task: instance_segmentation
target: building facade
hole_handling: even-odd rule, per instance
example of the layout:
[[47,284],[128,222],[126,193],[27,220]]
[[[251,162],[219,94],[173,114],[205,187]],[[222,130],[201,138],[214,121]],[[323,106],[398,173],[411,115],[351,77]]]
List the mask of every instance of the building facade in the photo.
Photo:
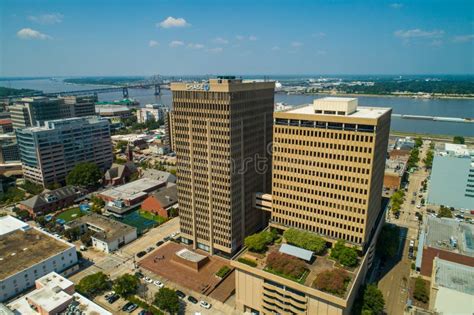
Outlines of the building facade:
[[270,191],[270,174],[265,167],[271,162],[268,147],[272,137],[272,115],[274,103],[274,82],[247,82],[231,77],[210,79],[208,83],[172,83],[174,147],[177,156],[178,180],[178,197],[180,205],[180,225],[183,242],[187,243],[214,254],[230,255],[241,247],[245,237],[266,225],[266,214],[255,209],[252,203],[252,197],[255,191]]
[[275,113],[272,174],[272,199],[271,226],[283,229],[291,227],[302,229],[318,234],[333,242],[341,239],[363,248],[368,241],[380,211],[382,190],[391,113],[391,109],[379,108],[357,107],[357,99],[333,98],[314,100],[314,104]]
[[1,134],[0,137],[0,164],[9,163],[19,162],[20,158],[18,146],[15,135],[13,134]]
[[166,106],[158,104],[146,104],[145,107],[141,108],[136,111],[137,121],[139,123],[145,123],[150,120],[159,121],[164,120],[166,113],[168,109]]
[[23,128],[31,126],[43,125],[45,121],[72,117],[71,112],[68,107],[65,109],[63,100],[58,98],[52,98],[41,96],[33,97],[23,98],[14,105],[9,107],[14,128]]
[[113,156],[109,125],[108,120],[97,117],[89,117],[87,118],[75,118],[47,121],[43,127],[34,127],[22,129],[17,129],[16,133],[25,179],[45,186],[51,184],[64,182],[67,175],[75,165],[81,162],[93,162],[101,169],[105,171],[112,165]]
[[78,269],[78,260],[75,246],[49,234],[32,227],[25,223],[10,216],[0,217],[0,251],[2,259],[0,271],[0,303],[35,285],[35,280],[53,271],[63,274],[68,274]]
[[[95,116],[95,104],[98,100],[97,95],[88,95],[86,96],[67,96],[63,97],[64,104],[70,106],[71,113],[71,117],[76,117]],[[62,118],[67,118],[66,116]]]
[[174,151],[174,147],[175,147],[174,143],[174,139],[173,132],[174,134],[173,127],[173,112],[171,111],[167,111],[165,117],[165,131],[166,135],[165,136],[164,145],[168,147],[170,151]]

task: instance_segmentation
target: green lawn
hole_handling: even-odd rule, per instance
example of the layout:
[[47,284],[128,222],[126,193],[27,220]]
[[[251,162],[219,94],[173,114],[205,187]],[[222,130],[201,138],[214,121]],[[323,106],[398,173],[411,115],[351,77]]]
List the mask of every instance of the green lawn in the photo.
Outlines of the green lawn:
[[147,211],[139,210],[139,212],[140,216],[146,219],[155,221],[161,224],[167,221],[167,219],[158,215],[155,215]]
[[62,219],[66,221],[67,222],[71,221],[82,216],[84,214],[80,211],[79,207],[74,207],[76,208],[72,208],[65,211],[56,216],[56,219]]

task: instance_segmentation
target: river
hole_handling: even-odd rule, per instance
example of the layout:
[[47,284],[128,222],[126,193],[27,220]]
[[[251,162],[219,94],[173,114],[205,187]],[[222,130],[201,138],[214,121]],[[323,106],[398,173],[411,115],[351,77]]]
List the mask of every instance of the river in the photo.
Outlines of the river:
[[[405,114],[464,118],[474,118],[474,100],[470,99],[419,99],[400,97],[366,97],[362,96],[357,98],[359,99],[359,105],[365,106],[386,107],[391,107],[396,114]],[[441,122],[437,121],[403,119],[398,117],[392,117],[391,129],[395,131],[429,134],[457,135],[474,137],[474,124],[468,123]],[[98,88],[98,86],[92,85],[82,85],[66,84],[61,81],[55,81],[47,79],[31,80],[1,81],[0,86],[4,86],[14,88],[26,88],[51,92],[91,89]],[[171,105],[171,95],[169,90],[162,90],[162,96],[153,96],[154,89],[131,89],[128,94],[143,105],[150,103],[162,103],[169,106]],[[316,95],[297,95],[275,94],[275,102],[282,102],[292,105],[298,105],[306,103],[312,103],[313,99],[322,96]],[[109,101],[121,99],[122,95],[121,91],[116,92],[99,94],[99,100],[104,101]]]

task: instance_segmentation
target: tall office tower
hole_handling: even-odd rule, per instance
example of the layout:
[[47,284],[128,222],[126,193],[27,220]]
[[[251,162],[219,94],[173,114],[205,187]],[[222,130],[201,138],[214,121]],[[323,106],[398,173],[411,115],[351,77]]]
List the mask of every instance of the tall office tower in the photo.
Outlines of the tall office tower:
[[285,228],[292,227],[303,229],[319,234],[331,241],[342,239],[363,248],[367,242],[380,211],[384,171],[391,116],[391,109],[359,107],[355,98],[328,98],[316,99],[312,105],[275,113],[272,184],[272,226]]
[[[64,100],[65,108],[70,106],[70,113],[71,111],[70,117],[79,117],[92,116],[96,115],[95,110],[95,104],[98,100],[97,95],[89,95],[85,96],[66,96],[62,98]],[[67,118],[66,116],[62,118]]]
[[169,147],[170,151],[174,151],[174,146],[173,127],[173,113],[171,110],[167,110],[165,114],[165,129],[166,135],[164,143],[165,146]]
[[109,124],[108,120],[97,117],[89,117],[85,118],[74,118],[55,120],[45,122],[45,126],[16,129],[17,140],[25,179],[35,182],[44,186],[55,183],[63,183],[67,175],[75,165],[81,162],[92,162],[96,164],[103,170],[110,168],[113,158]]
[[264,167],[271,163],[268,147],[272,137],[272,116],[274,105],[274,82],[245,82],[234,77],[220,77],[205,83],[172,83],[174,136],[175,150],[177,155],[178,197],[180,205],[180,227],[184,242],[214,254],[230,256],[238,250],[243,244],[244,237],[265,226],[267,218],[265,212],[257,210],[252,204],[253,193],[270,191],[270,173]]
[[23,98],[12,106],[8,107],[11,113],[13,128],[22,128],[39,125],[43,125],[46,120],[51,120],[71,117],[70,111],[64,112],[62,107],[63,103],[63,100],[56,98],[52,98],[42,96],[32,97]]
[[[274,113],[272,168],[272,194],[256,194],[256,206],[271,213],[270,226],[282,231],[292,227],[303,233],[312,232],[333,243],[340,239],[345,240],[349,247],[355,246],[360,250],[356,266],[345,270],[323,255],[315,256],[313,252],[287,243],[276,244],[266,253],[255,254],[246,249],[230,262],[236,269],[236,305],[240,311],[255,314],[294,314],[349,315],[359,288],[372,264],[377,239],[384,222],[384,207],[381,202],[385,160],[390,126],[391,108],[358,107],[356,98],[329,98],[317,99],[312,104]],[[346,276],[347,288],[334,294],[333,289],[317,285],[320,275],[327,272]],[[287,271],[269,272],[272,266],[290,265],[307,270],[296,279],[288,276]]]

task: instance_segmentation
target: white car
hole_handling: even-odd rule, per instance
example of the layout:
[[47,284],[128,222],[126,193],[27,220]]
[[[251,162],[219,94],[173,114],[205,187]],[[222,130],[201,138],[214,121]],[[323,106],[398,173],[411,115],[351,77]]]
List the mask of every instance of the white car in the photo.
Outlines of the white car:
[[199,304],[200,306],[206,309],[210,309],[212,305],[207,302],[203,300],[201,300]]
[[414,240],[410,240],[410,247],[413,247],[414,245]]
[[164,287],[164,284],[158,280],[156,280],[153,282],[155,286],[159,287],[160,289]]
[[151,278],[147,277],[144,278],[145,282],[149,283],[153,283],[153,280]]
[[415,207],[418,209],[420,209],[421,208],[421,204],[419,204]]

